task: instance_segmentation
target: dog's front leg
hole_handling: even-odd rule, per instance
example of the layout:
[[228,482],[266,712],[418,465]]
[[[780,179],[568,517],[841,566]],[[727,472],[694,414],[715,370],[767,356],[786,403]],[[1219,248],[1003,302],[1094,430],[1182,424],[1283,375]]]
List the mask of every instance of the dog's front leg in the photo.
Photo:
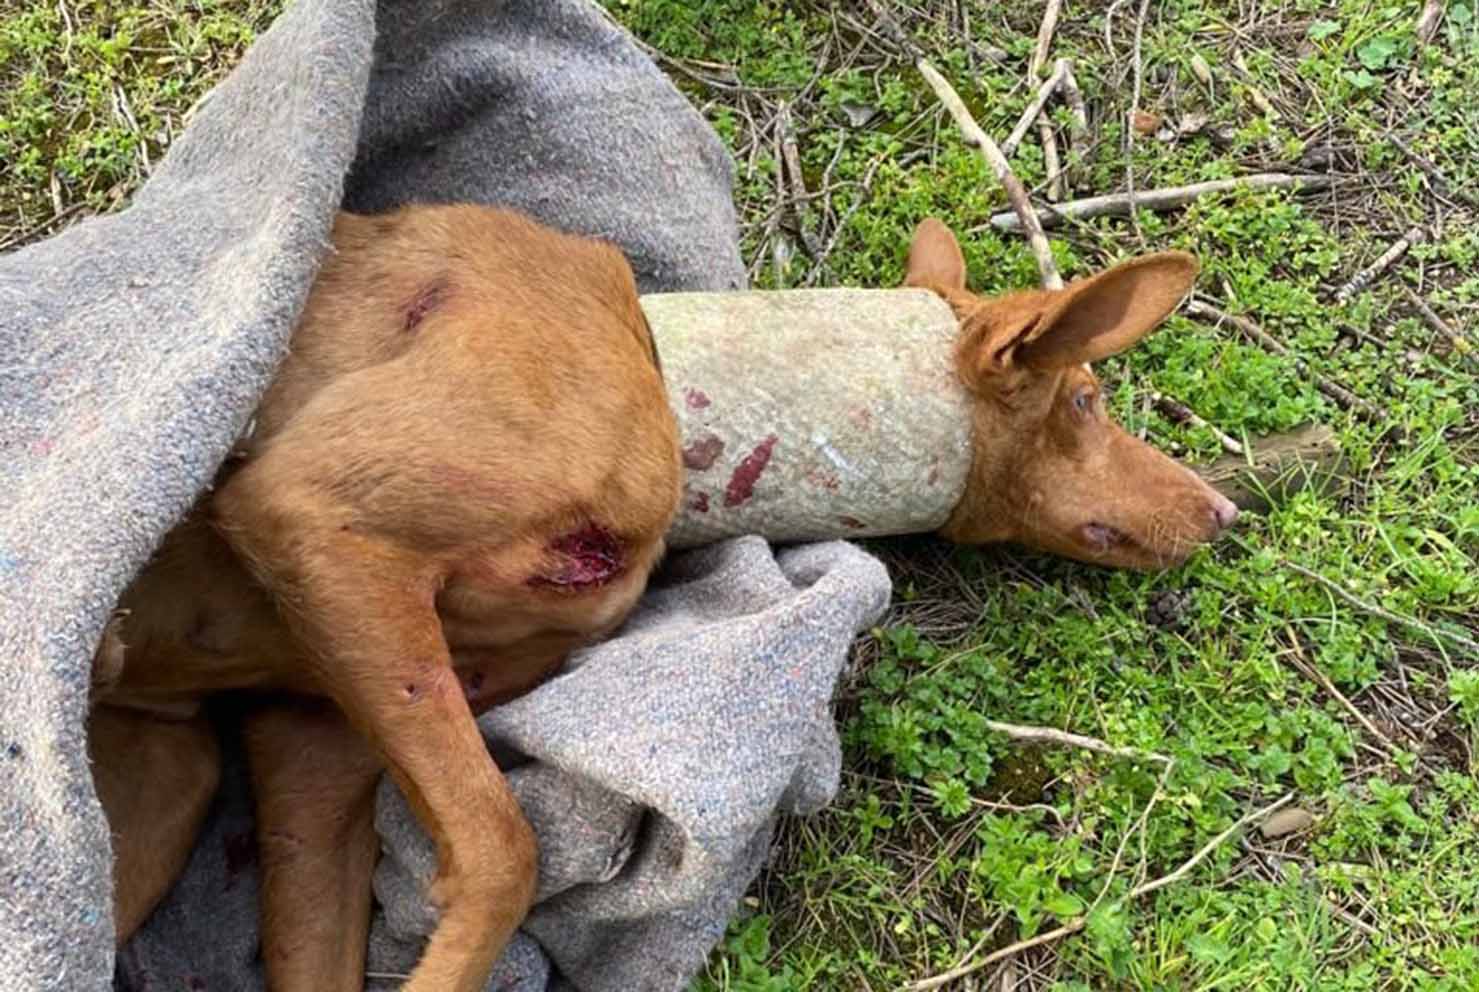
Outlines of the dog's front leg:
[[488,753],[454,672],[434,601],[441,579],[432,556],[372,529],[341,526],[342,513],[293,485],[294,474],[268,455],[244,469],[216,494],[216,509],[223,531],[271,592],[303,646],[314,680],[374,747],[437,847],[440,869],[431,894],[442,914],[417,968],[403,988],[407,992],[480,992],[494,961],[525,916],[534,896],[538,858],[535,838],[512,793]]
[[319,990],[323,992],[358,992],[363,988],[373,872],[379,845],[372,820],[375,788],[383,769],[373,750],[332,705],[322,700],[286,699],[254,709],[244,719],[244,740],[251,769],[262,879],[261,884],[262,951],[269,987],[274,990]]

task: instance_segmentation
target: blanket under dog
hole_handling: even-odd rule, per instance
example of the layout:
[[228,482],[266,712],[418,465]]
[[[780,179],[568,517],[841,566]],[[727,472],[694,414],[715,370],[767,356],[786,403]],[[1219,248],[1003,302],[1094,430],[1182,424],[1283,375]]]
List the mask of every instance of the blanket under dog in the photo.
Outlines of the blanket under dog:
[[[323,254],[335,210],[377,211],[412,201],[475,201],[515,206],[554,226],[615,241],[632,261],[642,292],[742,288],[728,162],[716,135],[644,55],[583,0],[296,0],[212,94],[130,205],[0,259],[0,990],[260,989],[249,798],[239,763],[229,760],[222,789],[184,878],[114,964],[107,828],[91,787],[84,740],[91,653],[119,592],[209,481],[274,372]],[[763,857],[777,813],[815,809],[835,790],[839,754],[827,701],[852,637],[885,608],[889,580],[878,561],[843,543],[775,551],[754,537],[673,556],[620,636],[575,658],[568,673],[482,721],[541,840],[540,902],[490,982],[490,989],[680,990],[702,963]],[[421,892],[433,866],[427,844],[393,787],[384,785],[376,809],[385,855],[377,873],[370,983],[391,982],[413,964],[432,921]]]

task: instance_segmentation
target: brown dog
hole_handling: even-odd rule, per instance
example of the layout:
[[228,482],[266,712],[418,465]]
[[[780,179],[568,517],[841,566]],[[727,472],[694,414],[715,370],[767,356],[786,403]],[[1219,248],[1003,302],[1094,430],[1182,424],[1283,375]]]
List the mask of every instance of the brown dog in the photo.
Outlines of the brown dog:
[[[329,707],[278,703],[258,709],[246,725],[264,867],[263,946],[272,987],[285,991],[360,988],[375,849],[370,800],[383,760],[439,845],[441,923],[407,989],[474,989],[528,907],[535,862],[532,838],[474,729],[464,693],[476,711],[534,686],[572,648],[615,627],[638,595],[678,504],[677,437],[629,272],[614,251],[484,208],[420,208],[377,219],[345,216],[284,368],[264,400],[248,449],[124,597],[125,614],[98,654],[110,680],[91,724],[99,791],[116,834],[119,942],[139,924],[182,866],[216,782],[214,742],[201,717],[166,727],[164,742],[151,744],[152,709],[188,714],[203,692],[261,687],[327,695],[348,713],[362,740]],[[1236,509],[1188,471],[1109,421],[1087,363],[1124,349],[1157,326],[1189,289],[1197,267],[1186,254],[1149,255],[1054,292],[1029,291],[986,300],[964,291],[964,260],[948,228],[926,220],[912,242],[906,283],[939,292],[962,322],[955,363],[974,415],[970,481],[941,534],[962,543],[1015,541],[1100,564],[1146,568],[1172,566],[1233,521]]]
[[[367,751],[330,713],[277,706],[263,709],[246,727],[264,863],[265,965],[274,989],[360,988],[375,843],[367,814],[382,761],[438,846],[440,922],[407,989],[477,990],[533,898],[537,857],[532,833],[477,733],[472,711],[525,691],[547,676],[573,648],[614,628],[639,598],[680,498],[679,442],[630,268],[615,248],[547,230],[509,212],[465,206],[419,207],[380,217],[343,216],[284,365],[263,399],[244,450],[126,592],[114,636],[126,646],[121,672],[110,672],[92,726],[94,756],[116,770],[115,749],[145,737],[138,712],[187,715],[204,694],[237,688],[328,696],[374,751]],[[196,718],[175,728],[173,745],[139,749],[127,759],[147,764],[146,783],[130,791],[100,773],[100,792],[118,834],[119,940],[126,939],[178,870],[215,781],[214,758]],[[147,825],[174,843],[139,838],[142,816],[157,798],[169,798],[170,823]],[[166,771],[168,747],[185,753],[195,735],[200,749]],[[322,912],[352,906],[350,920]]]

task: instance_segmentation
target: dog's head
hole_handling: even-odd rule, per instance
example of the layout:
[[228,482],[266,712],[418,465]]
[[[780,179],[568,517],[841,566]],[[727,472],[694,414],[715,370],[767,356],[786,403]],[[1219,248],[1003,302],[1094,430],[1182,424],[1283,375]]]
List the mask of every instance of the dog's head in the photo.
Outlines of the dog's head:
[[1155,253],[1128,261],[1059,290],[1027,290],[985,299],[965,289],[965,262],[953,233],[941,222],[928,218],[917,227],[911,246],[905,284],[935,291],[950,304],[961,324],[956,353],[957,374],[974,399],[972,465],[965,493],[941,534],[960,543],[1013,542],[1087,562],[1117,567],[1156,569],[1179,564],[1199,545],[1213,539],[1237,518],[1237,507],[1183,466],[1126,432],[1109,416],[1090,363],[1126,350],[1155,329],[1189,291],[1198,270],[1194,257],[1180,252]]

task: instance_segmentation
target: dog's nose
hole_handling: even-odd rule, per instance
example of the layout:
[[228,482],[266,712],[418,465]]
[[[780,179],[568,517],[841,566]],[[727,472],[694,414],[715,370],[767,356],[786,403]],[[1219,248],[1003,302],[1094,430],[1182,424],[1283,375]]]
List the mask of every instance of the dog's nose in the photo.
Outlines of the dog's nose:
[[1230,500],[1216,492],[1214,498],[1212,511],[1219,530],[1227,529],[1238,519],[1239,511],[1236,505]]

